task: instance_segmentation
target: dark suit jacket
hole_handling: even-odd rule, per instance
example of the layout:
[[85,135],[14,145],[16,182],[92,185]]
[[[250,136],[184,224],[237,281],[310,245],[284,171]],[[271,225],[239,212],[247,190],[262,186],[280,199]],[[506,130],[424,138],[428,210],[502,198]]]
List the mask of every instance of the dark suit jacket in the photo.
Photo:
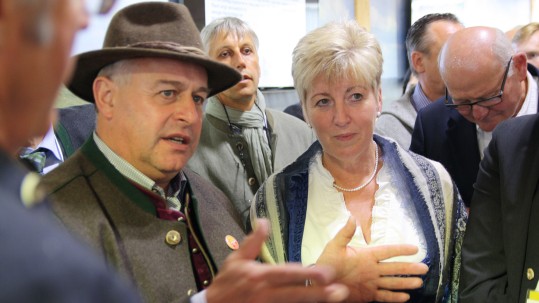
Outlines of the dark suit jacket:
[[93,255],[88,248],[72,238],[57,222],[46,209],[44,201],[31,209],[24,208],[20,195],[21,187],[27,172],[0,150],[0,302],[132,302],[141,302],[136,296],[136,290],[128,288],[108,271],[104,263]]
[[476,180],[480,159],[479,149],[476,132],[476,125],[468,121],[455,110],[448,108],[444,105],[444,100],[440,99],[419,111],[412,135],[410,150],[431,159],[442,163],[455,182],[465,205],[469,207],[473,190],[473,184]]
[[58,109],[58,121],[54,128],[55,134],[58,140],[65,158],[70,157],[89,137],[95,129],[96,113],[94,104],[86,104],[83,105],[67,107]]
[[[492,141],[485,152],[485,156],[481,164],[472,200],[470,215],[462,249],[462,264],[460,284],[460,298],[462,303],[473,302],[525,302],[526,289],[535,289],[539,275],[539,194],[538,190],[539,172],[539,115],[530,115],[508,120],[498,125],[494,132]],[[532,271],[536,274],[530,280],[527,273]]]
[[[190,186],[192,215],[187,215],[187,221],[172,221],[157,218],[154,206],[149,197],[144,194],[116,170],[97,147],[93,139],[90,139],[71,157],[60,166],[45,176],[42,182],[54,201],[53,210],[65,226],[88,242],[115,268],[137,286],[147,302],[187,302],[191,294],[196,293],[197,287],[194,277],[187,232],[188,224],[200,232],[198,236],[205,259],[214,268],[220,265],[231,251],[225,240],[226,235],[233,235],[238,241],[242,239],[244,234],[230,202],[221,191],[191,171],[185,170]],[[178,245],[169,245],[165,240],[170,231],[177,231],[182,239]]]
[[289,106],[284,109],[283,112],[284,112],[291,115],[296,117],[301,120],[305,121],[303,114],[302,108],[300,103],[296,103],[294,104]]
[[[480,156],[475,124],[470,122],[460,115],[457,110],[445,107],[443,97],[419,111],[414,128],[410,150],[431,159],[442,163],[454,180],[466,206],[470,206],[473,189],[473,185],[476,179],[479,167]],[[538,70],[528,63],[528,70],[534,78],[538,76]]]

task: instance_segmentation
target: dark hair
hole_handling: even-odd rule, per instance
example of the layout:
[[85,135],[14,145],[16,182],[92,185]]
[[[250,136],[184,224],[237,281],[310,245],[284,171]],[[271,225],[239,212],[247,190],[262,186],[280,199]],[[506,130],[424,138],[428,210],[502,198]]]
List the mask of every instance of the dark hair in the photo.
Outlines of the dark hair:
[[407,33],[406,38],[407,57],[411,68],[414,73],[411,57],[411,53],[414,51],[422,52],[428,54],[429,52],[429,39],[427,35],[428,25],[434,22],[439,21],[445,21],[457,23],[462,24],[454,14],[450,13],[434,13],[432,14],[428,14],[422,17],[412,24]]

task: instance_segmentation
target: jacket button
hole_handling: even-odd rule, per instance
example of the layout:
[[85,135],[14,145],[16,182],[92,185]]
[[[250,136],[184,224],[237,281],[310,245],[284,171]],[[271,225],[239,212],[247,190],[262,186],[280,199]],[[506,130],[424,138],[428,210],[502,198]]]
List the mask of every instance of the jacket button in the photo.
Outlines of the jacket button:
[[191,297],[192,296],[197,293],[197,291],[192,289],[189,289],[187,292],[187,296]]
[[534,278],[534,270],[532,268],[528,268],[527,271],[527,279],[529,280],[533,280]]
[[252,177],[248,179],[248,183],[251,187],[252,186],[256,183],[256,179]]
[[244,147],[243,144],[244,143],[238,142],[236,145],[237,149],[240,151],[242,151]]
[[174,230],[169,230],[171,231],[167,232],[166,237],[165,239],[167,244],[172,245],[174,246],[179,244],[181,241],[181,236],[179,232]]

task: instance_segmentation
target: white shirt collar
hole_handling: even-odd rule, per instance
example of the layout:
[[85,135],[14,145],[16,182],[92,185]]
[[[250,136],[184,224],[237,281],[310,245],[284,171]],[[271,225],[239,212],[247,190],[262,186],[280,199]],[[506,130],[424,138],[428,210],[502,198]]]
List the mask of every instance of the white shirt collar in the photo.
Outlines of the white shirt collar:
[[52,152],[52,153],[58,161],[63,162],[64,158],[63,159],[63,154],[59,144],[58,140],[55,135],[53,126],[51,125],[48,131],[43,139],[36,148],[37,149],[39,148],[43,148],[48,150]]
[[523,104],[520,110],[516,116],[520,116],[537,113],[538,99],[538,91],[537,82],[529,72],[527,72],[527,79],[528,87],[526,96]]

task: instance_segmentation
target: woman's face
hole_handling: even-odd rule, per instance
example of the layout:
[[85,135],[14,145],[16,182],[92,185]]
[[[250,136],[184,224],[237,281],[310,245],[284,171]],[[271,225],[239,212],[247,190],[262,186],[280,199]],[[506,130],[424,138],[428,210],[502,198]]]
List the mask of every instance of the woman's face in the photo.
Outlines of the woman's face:
[[348,79],[342,79],[330,84],[324,75],[319,75],[314,80],[306,95],[305,105],[306,119],[312,126],[324,150],[324,156],[330,160],[335,160],[339,162],[347,162],[354,161],[370,148],[377,112],[381,110],[381,89],[376,94],[373,89]]

